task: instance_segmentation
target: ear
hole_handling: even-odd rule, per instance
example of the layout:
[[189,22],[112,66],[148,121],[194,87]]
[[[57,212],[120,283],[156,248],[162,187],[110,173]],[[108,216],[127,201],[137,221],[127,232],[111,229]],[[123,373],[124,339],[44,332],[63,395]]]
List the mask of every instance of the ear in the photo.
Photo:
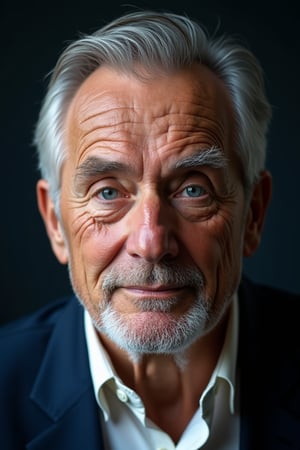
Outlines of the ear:
[[49,194],[49,186],[47,181],[41,178],[37,183],[37,187],[36,187],[38,207],[46,228],[47,233],[51,244],[52,249],[58,260],[62,264],[67,264],[68,260],[68,253],[66,243],[59,220],[55,212],[54,204]]
[[260,175],[259,181],[254,186],[249,204],[245,229],[244,240],[243,255],[246,257],[251,256],[257,249],[260,243],[263,227],[265,220],[267,209],[271,199],[272,189],[272,177],[268,171],[263,171]]

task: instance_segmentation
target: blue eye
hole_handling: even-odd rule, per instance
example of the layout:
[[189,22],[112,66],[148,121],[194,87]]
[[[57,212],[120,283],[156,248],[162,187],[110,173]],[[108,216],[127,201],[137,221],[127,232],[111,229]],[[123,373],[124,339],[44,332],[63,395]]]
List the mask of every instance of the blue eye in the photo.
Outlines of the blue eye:
[[196,198],[206,194],[206,190],[201,186],[197,185],[189,185],[191,186],[187,186],[184,190],[187,196],[190,197],[196,197]]
[[103,199],[106,200],[114,200],[119,197],[119,194],[118,190],[110,187],[107,187],[103,189],[99,192],[99,196]]

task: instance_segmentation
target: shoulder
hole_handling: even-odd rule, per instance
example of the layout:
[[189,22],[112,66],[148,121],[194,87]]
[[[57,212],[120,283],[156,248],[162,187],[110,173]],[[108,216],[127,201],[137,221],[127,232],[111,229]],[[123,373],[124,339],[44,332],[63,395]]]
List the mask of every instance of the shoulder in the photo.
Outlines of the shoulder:
[[298,336],[299,332],[300,298],[298,294],[274,287],[255,283],[243,277],[239,291],[239,342],[238,361],[240,374],[241,406],[245,418],[255,418],[253,439],[267,439],[262,448],[274,448],[270,442],[274,437],[274,432],[288,443],[293,439],[299,443],[298,427],[299,409],[300,349]]
[[257,308],[261,311],[267,308],[273,307],[274,308],[279,305],[288,312],[288,308],[289,306],[299,311],[300,305],[300,294],[268,285],[254,282],[243,275],[239,289],[239,294],[240,304],[244,307]]
[[38,332],[42,332],[44,330],[51,329],[55,323],[58,317],[67,306],[71,300],[71,297],[64,297],[51,302],[43,307],[34,312],[0,326],[0,342],[7,339],[11,340],[13,336],[34,334]]
[[11,375],[11,369],[17,373],[18,368],[27,366],[33,370],[35,365],[38,365],[43,356],[46,347],[54,329],[61,320],[64,315],[70,315],[69,311],[79,309],[77,305],[78,302],[76,298],[71,296],[62,298],[54,301],[39,309],[35,312],[4,325],[0,326],[0,375],[2,378],[5,372]]
[[277,359],[279,354],[286,355],[289,353],[300,358],[299,351],[298,339],[294,339],[299,332],[300,302],[300,295],[289,291],[266,285],[255,283],[247,278],[243,277],[239,290],[240,335],[251,342],[259,350],[271,354],[274,352],[273,357]]
[[76,393],[81,389],[86,379],[85,346],[83,323],[83,308],[75,296],[70,296],[53,302],[31,314],[10,323],[0,328],[0,390],[1,394],[0,411],[0,433],[4,440],[4,447],[9,449],[24,448],[24,440],[34,436],[46,427],[53,424],[47,412],[54,405],[59,404],[60,398],[65,399],[65,392],[70,391],[76,386]]

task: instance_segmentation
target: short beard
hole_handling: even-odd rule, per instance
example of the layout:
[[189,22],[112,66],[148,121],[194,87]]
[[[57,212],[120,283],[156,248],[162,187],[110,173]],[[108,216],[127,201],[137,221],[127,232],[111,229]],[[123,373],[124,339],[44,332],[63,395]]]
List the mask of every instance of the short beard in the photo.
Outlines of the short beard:
[[[136,267],[135,265],[115,266],[104,276],[102,286],[102,297],[99,303],[99,314],[89,311],[94,324],[98,331],[104,334],[118,346],[129,354],[132,360],[137,361],[145,354],[172,354],[182,367],[184,363],[186,350],[199,338],[204,335],[216,324],[225,308],[226,300],[220,308],[216,311],[214,301],[205,296],[205,283],[203,273],[194,267],[186,267],[173,263],[162,263],[155,265],[143,263]],[[172,314],[171,310],[178,302],[177,297],[162,300],[158,298],[141,299],[131,300],[139,313],[155,313],[152,319],[139,321],[136,314],[126,315],[115,310],[111,302],[112,295],[117,288],[124,286],[149,286],[158,284],[179,288],[187,288],[195,292],[195,300],[188,310],[182,314],[179,318]],[[84,301],[80,300],[84,306]]]
[[[74,292],[80,302],[88,311],[95,327],[100,333],[105,335],[120,348],[127,352],[132,361],[137,362],[146,354],[161,354],[172,355],[179,368],[183,370],[187,362],[187,351],[194,342],[209,332],[219,322],[230,302],[231,294],[224,297],[222,303],[217,307],[213,298],[209,298],[205,293],[205,278],[201,271],[195,267],[181,266],[173,262],[161,263],[154,265],[145,262],[138,264],[113,266],[104,276],[102,286],[102,293],[99,297],[98,309],[82,297],[73,280],[71,266],[68,267],[70,279]],[[195,292],[195,300],[188,310],[179,317],[172,316],[172,306],[178,304],[178,299],[170,297],[166,299],[154,298],[152,294],[150,299],[131,299],[139,313],[146,312],[154,313],[155,320],[143,320],[139,323],[134,314],[126,315],[115,310],[111,302],[112,295],[117,288],[124,286],[150,286],[159,284],[176,288],[187,288]]]
[[[184,354],[188,347],[202,335],[205,334],[205,326],[207,322],[208,312],[202,303],[198,302],[192,305],[190,309],[179,318],[172,317],[171,313],[164,311],[164,307],[159,310],[159,300],[147,300],[148,307],[144,309],[149,313],[155,311],[155,320],[143,320],[140,325],[133,314],[133,317],[124,316],[113,309],[111,303],[102,311],[100,324],[95,324],[99,331],[105,334],[116,344],[130,355],[132,360],[138,361],[142,355],[149,354],[165,354],[178,355],[184,361]],[[166,324],[165,316],[167,313],[169,316]],[[164,303],[169,302],[164,299]]]

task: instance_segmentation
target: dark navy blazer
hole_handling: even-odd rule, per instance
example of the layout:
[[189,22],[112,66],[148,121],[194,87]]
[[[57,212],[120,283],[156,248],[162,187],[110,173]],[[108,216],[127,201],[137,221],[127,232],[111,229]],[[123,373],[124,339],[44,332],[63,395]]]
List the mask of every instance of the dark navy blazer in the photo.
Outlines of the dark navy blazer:
[[[74,296],[51,303],[37,312],[3,327],[0,332],[0,450],[104,450],[100,428],[99,409],[95,400],[89,369],[83,322],[83,309]],[[245,279],[239,289],[240,309],[240,328],[238,362],[241,395],[240,400],[241,423],[240,450],[300,450],[300,297],[267,287],[259,286]]]

